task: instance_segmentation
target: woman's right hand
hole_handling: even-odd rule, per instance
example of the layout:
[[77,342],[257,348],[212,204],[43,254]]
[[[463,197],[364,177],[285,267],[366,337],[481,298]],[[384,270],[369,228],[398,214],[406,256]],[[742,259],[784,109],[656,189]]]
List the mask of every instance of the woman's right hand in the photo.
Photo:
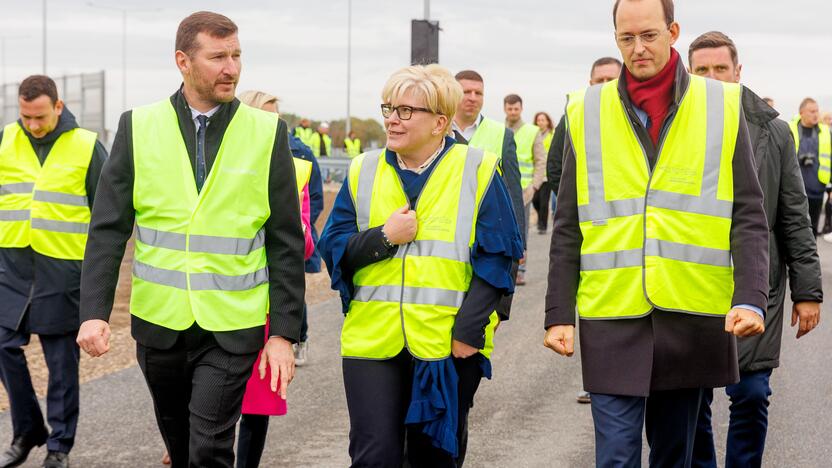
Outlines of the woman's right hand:
[[408,204],[392,213],[382,228],[382,230],[389,242],[395,245],[402,245],[411,242],[415,239],[418,225],[417,226],[416,212],[410,209]]

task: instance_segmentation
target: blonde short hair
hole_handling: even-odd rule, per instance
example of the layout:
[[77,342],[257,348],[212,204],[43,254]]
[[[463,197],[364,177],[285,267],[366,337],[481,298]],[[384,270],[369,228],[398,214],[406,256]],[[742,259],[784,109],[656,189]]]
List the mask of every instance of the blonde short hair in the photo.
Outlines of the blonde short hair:
[[240,94],[238,99],[245,104],[255,108],[260,109],[265,105],[272,102],[278,103],[280,101],[277,97],[261,91],[249,90]]
[[463,97],[463,91],[461,86],[446,68],[435,64],[425,66],[416,65],[403,68],[393,73],[384,86],[382,93],[382,99],[384,103],[390,103],[399,99],[408,92],[412,92],[417,96],[424,98],[426,108],[437,114],[443,115],[448,118],[448,126],[450,126],[457,108]]

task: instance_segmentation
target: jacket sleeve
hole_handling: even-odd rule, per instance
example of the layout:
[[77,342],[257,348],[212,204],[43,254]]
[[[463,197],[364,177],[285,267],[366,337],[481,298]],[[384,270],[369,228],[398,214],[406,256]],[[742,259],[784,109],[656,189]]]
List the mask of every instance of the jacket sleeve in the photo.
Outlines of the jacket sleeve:
[[533,185],[535,190],[539,190],[542,185],[546,182],[546,166],[547,154],[545,149],[543,132],[539,132],[535,138],[533,146],[533,161],[534,165],[533,174]]
[[269,336],[281,336],[292,342],[299,342],[305,291],[304,256],[304,237],[299,206],[292,153],[289,147],[287,127],[285,121],[279,120],[269,172],[269,203],[271,214],[265,223],[265,245],[269,275],[269,316],[270,320]]
[[134,170],[133,166],[131,124],[132,113],[128,111],[121,116],[110,156],[103,165],[93,206],[81,276],[80,322],[93,319],[109,320],[119,275],[119,269],[127,242],[132,235],[135,213],[133,198]]
[[769,287],[769,250],[768,225],[763,205],[763,197],[756,170],[745,114],[741,112],[739,128],[733,160],[733,171],[734,191],[733,214],[730,236],[730,246],[734,264],[734,280],[735,286],[732,306],[743,304],[753,305],[764,311],[767,307]]
[[[94,147],[93,154],[88,169],[85,181],[87,196],[90,209],[93,207],[97,186],[102,170],[104,163],[108,156],[107,152],[103,145],[97,140]],[[0,141],[2,138],[0,135]]]
[[514,210],[516,221],[520,231],[524,246],[526,245],[525,232],[526,234],[523,197],[521,183],[521,179],[516,151],[516,144],[514,140],[514,133],[510,129],[506,128],[504,133],[503,146],[503,152],[501,160],[502,176],[511,198]]
[[781,158],[781,169],[777,216],[774,226],[782,240],[782,245],[788,270],[792,302],[806,301],[823,302],[823,297],[820,260],[817,251],[817,245],[812,230],[808,210],[808,202],[803,186],[803,180],[797,160],[792,135],[785,122],[775,121],[776,125],[773,130],[777,135],[777,140],[781,146],[777,149]]
[[547,180],[554,194],[557,195],[560,183],[561,175],[563,167],[563,159],[565,143],[566,126],[565,114],[561,118],[554,131],[553,140],[548,153],[547,162]]
[[563,171],[560,180],[561,187],[557,195],[557,209],[555,215],[550,251],[548,285],[545,301],[545,328],[557,325],[574,325],[576,321],[575,309],[580,272],[580,252],[582,241],[582,234],[580,230],[577,205],[575,156],[571,146],[567,141],[563,161]]

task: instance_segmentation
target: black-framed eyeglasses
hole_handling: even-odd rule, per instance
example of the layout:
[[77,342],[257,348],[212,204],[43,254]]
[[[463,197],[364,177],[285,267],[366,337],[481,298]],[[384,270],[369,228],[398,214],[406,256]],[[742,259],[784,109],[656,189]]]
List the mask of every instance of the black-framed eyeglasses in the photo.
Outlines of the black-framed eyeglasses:
[[381,107],[383,118],[390,118],[395,110],[400,120],[409,120],[412,118],[413,112],[421,112],[434,113],[429,109],[423,108],[404,105],[398,106],[393,106],[389,104],[382,104]]
[[639,39],[643,44],[655,42],[664,30],[654,30],[641,33],[636,35],[628,34],[617,35],[616,38],[617,43],[622,47],[627,48],[634,46],[637,39]]

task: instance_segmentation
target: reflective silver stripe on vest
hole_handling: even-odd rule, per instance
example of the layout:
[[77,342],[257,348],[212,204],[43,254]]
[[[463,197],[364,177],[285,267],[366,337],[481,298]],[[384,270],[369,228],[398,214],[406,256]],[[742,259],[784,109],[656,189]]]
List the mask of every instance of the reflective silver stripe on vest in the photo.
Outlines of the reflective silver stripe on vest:
[[647,239],[645,247],[645,254],[648,256],[658,256],[669,259],[699,264],[721,267],[731,267],[732,263],[731,252],[727,250],[722,250],[690,245],[655,239]]
[[187,290],[187,281],[186,274],[183,272],[158,268],[138,261],[134,261],[133,266],[133,273],[136,277],[146,281],[185,290]]
[[0,185],[0,195],[30,193],[34,190],[34,183],[26,182],[16,183],[6,184]]
[[29,220],[30,216],[30,210],[0,210],[0,221],[25,221]]
[[[211,273],[203,273],[191,274],[191,290],[199,290],[243,291],[252,289],[268,281],[268,271],[266,267],[253,273],[237,276],[229,276]],[[150,282],[180,289],[187,290],[187,280],[186,273],[178,271],[159,268],[134,260],[133,273],[137,278]]]
[[[265,243],[265,230],[260,229],[253,239],[200,235],[190,235],[190,252],[235,255],[247,255],[252,252],[263,247]],[[182,251],[186,251],[186,234],[157,230],[138,225],[137,239],[146,245]]]
[[596,204],[592,203],[578,206],[579,218],[583,221],[588,221],[603,220],[611,218],[630,216],[644,213],[644,202],[642,198],[616,200],[603,204]]
[[[579,217],[581,222],[612,218],[610,206],[606,203],[604,186],[601,141],[601,94],[603,86],[597,85],[587,89],[584,100],[584,138],[586,158],[587,184],[588,205],[579,205]],[[582,214],[591,216],[584,218]]]
[[59,192],[36,190],[33,195],[33,200],[42,202],[68,205],[75,206],[88,206],[88,198],[84,195],[76,195]]
[[582,254],[580,258],[580,267],[581,271],[593,271],[632,267],[641,267],[642,263],[642,249],[625,250],[612,252],[588,254]]
[[731,219],[733,215],[733,203],[729,201],[713,199],[708,199],[684,194],[655,190],[651,190],[649,196],[649,205],[653,207],[699,214]]
[[198,273],[190,275],[191,290],[209,290],[232,291],[240,291],[249,290],[268,282],[268,268],[263,268],[255,272],[244,275],[234,276],[229,276],[211,273]]
[[468,251],[468,245],[464,246],[464,251],[460,251],[457,244],[449,242],[433,240],[419,240],[411,242],[407,249],[399,248],[394,258],[403,258],[405,254],[405,250],[408,257],[434,257],[452,260],[458,260],[465,256],[465,251]]
[[406,304],[433,305],[460,308],[466,294],[465,292],[434,288],[424,288],[393,286],[357,286],[352,300],[360,302],[384,302],[399,303],[400,301]]
[[733,201],[717,200],[717,194],[721,168],[722,149],[724,136],[724,107],[724,88],[721,82],[714,80],[706,80],[707,113],[706,118],[706,142],[705,157],[700,196],[695,196],[656,190],[651,190],[648,194],[648,205],[668,209],[725,218],[732,218],[733,212]]
[[31,218],[31,228],[47,231],[76,234],[87,234],[89,226],[88,223],[67,222],[65,221],[49,220],[37,218]]
[[378,166],[385,150],[383,149],[377,152],[367,153],[363,160],[358,179],[358,186],[355,191],[357,200],[353,200],[355,205],[357,222],[360,232],[369,229],[370,212],[373,186]]

